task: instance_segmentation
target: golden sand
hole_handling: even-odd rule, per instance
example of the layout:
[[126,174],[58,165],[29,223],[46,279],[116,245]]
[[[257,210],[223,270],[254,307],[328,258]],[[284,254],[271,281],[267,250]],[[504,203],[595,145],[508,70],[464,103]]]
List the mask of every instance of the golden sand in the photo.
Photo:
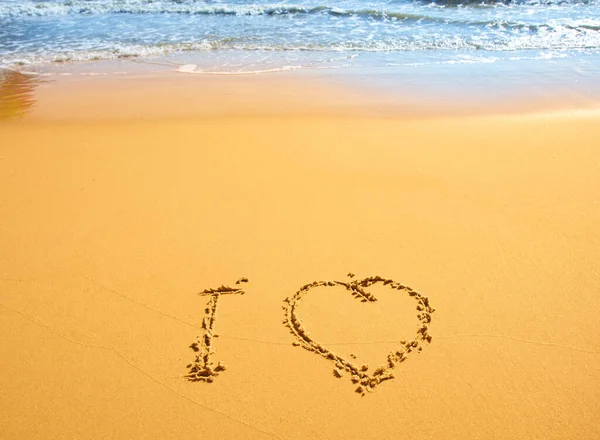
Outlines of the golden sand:
[[[58,86],[39,86],[36,104],[22,119],[0,124],[0,329],[2,333],[0,373],[1,439],[169,439],[493,439],[592,439],[600,437],[600,301],[600,115],[575,113],[421,119],[379,118],[345,110],[353,95],[335,95],[327,108],[297,107],[326,91],[329,86],[310,85],[315,95],[301,96],[281,85],[262,108],[256,103],[261,91],[249,91],[248,103],[269,111],[243,111],[244,97],[218,95],[228,89],[220,78],[202,104],[175,102],[165,93],[135,95],[137,88],[128,89],[127,106],[114,107],[114,85],[102,89],[67,83],[75,92],[60,95]],[[245,80],[234,80],[231,90],[241,90]],[[295,101],[296,114],[284,105]],[[180,109],[166,117],[165,108]]]

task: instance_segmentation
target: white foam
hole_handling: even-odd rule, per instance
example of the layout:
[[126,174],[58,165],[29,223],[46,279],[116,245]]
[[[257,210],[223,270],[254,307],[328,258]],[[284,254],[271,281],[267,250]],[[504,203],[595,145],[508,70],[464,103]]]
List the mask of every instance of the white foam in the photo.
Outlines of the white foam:
[[197,65],[193,64],[187,64],[178,68],[177,71],[181,73],[186,73],[204,75],[215,75],[232,76],[255,75],[267,73],[290,71],[300,69],[304,66],[296,65],[298,66],[283,66],[275,68],[252,70],[226,71],[210,71],[196,70]]
[[190,2],[151,1],[145,0],[75,0],[62,3],[54,2],[43,2],[27,0],[10,2],[5,1],[0,4],[0,17],[37,16],[70,15],[70,14],[87,15],[114,13],[142,14],[157,13],[197,14],[202,15],[274,15],[301,12],[311,12],[314,8],[282,3],[276,3],[261,5],[256,4],[240,5],[216,5],[198,1]]
[[178,44],[154,46],[115,44],[109,49],[97,50],[67,50],[56,53],[43,51],[27,54],[21,54],[17,57],[6,56],[0,60],[1,65],[12,67],[18,66],[31,65],[50,63],[90,61],[124,59],[142,57],[150,57],[164,55],[178,51],[193,51],[200,52],[214,49],[209,42],[200,42],[189,44]]
[[197,65],[195,64],[187,64],[180,66],[177,70],[178,72],[183,73],[197,73],[196,70]]

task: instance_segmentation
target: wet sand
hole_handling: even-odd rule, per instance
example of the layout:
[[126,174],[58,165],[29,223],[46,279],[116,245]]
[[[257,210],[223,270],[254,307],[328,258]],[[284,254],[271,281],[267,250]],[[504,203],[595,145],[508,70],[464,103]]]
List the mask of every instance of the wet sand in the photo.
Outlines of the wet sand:
[[406,118],[375,102],[368,113],[358,95],[326,82],[287,86],[285,78],[205,80],[185,100],[149,79],[129,82],[89,81],[41,84],[30,94],[21,118],[0,122],[0,325],[2,333],[0,376],[0,431],[5,439],[60,438],[260,438],[299,439],[314,438],[591,439],[600,437],[600,328],[597,317],[600,311],[600,175],[599,112],[574,112]]

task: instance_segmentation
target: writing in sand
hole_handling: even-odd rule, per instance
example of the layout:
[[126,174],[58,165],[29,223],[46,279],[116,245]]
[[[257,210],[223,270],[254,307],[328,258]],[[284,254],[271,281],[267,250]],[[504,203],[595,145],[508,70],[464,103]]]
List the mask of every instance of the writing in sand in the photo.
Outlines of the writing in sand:
[[[434,310],[430,305],[428,298],[409,287],[393,280],[375,276],[357,280],[353,273],[348,273],[350,281],[314,281],[303,286],[292,296],[285,299],[283,307],[285,315],[283,324],[287,326],[294,337],[293,345],[300,347],[326,358],[334,364],[333,377],[342,378],[347,372],[356,388],[356,392],[362,395],[375,389],[380,383],[394,378],[392,370],[399,364],[405,361],[411,352],[421,352],[424,344],[432,342],[432,337],[428,332]],[[356,299],[364,303],[374,303],[378,299],[366,289],[378,283],[408,295],[415,300],[419,326],[413,338],[409,340],[400,340],[396,349],[390,352],[384,362],[372,370],[368,364],[357,365],[353,361],[353,355],[348,361],[314,339],[306,329],[299,316],[298,306],[305,297],[316,289],[339,286],[343,287]],[[195,353],[195,358],[187,367],[189,371],[185,377],[192,382],[205,382],[212,383],[226,368],[225,363],[213,360],[215,353],[214,338],[216,337],[215,326],[218,302],[221,295],[242,295],[246,293],[240,285],[249,281],[244,277],[236,281],[237,287],[221,286],[217,288],[206,289],[198,294],[210,297],[202,323],[203,332],[190,347]]]

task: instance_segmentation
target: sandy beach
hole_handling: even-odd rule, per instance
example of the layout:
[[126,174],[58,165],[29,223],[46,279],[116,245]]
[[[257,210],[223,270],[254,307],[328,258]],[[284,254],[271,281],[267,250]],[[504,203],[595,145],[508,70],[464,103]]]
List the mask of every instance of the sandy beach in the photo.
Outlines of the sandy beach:
[[[21,102],[22,117],[0,121],[0,357],[0,437],[7,440],[34,439],[593,439],[600,438],[600,299],[600,113],[594,111],[510,112],[489,110],[484,117],[450,114],[407,118],[383,100],[370,102],[332,82],[307,81],[298,75],[266,75],[260,78],[190,78],[187,99],[152,78],[129,81],[105,78],[42,83]],[[194,382],[185,377],[209,353],[211,373]],[[216,306],[215,293],[197,294],[224,285]],[[210,354],[203,345],[210,332]]]

